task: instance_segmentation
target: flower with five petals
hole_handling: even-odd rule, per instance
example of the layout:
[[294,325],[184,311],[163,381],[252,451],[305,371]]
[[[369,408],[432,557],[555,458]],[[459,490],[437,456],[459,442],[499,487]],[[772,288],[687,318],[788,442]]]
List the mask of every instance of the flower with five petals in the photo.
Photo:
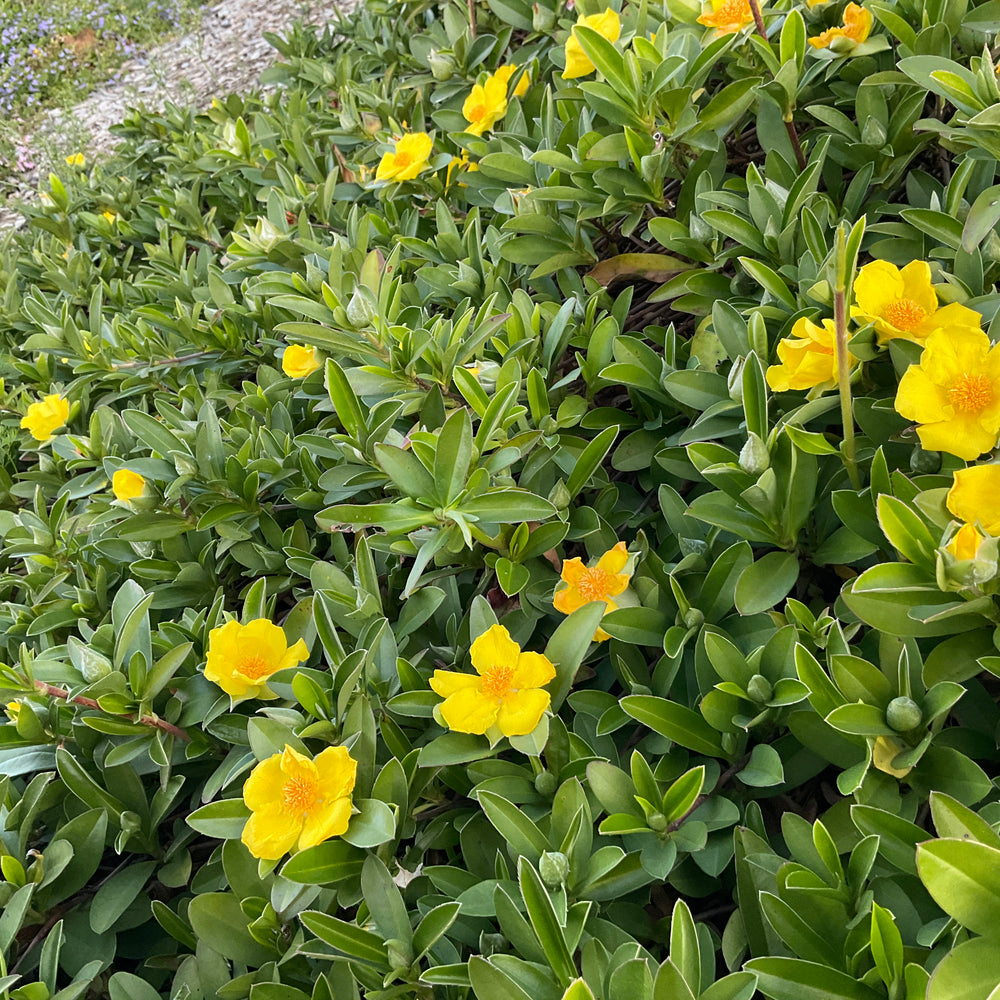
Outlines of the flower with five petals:
[[507,86],[506,79],[501,79],[498,73],[486,78],[485,84],[476,84],[464,102],[462,112],[468,122],[467,131],[480,137],[505,115],[507,108]]
[[754,21],[753,13],[748,0],[711,0],[711,10],[707,11],[697,18],[697,23],[714,28],[716,36],[735,34]]
[[343,746],[326,748],[311,760],[287,744],[284,750],[259,763],[252,771],[243,788],[244,802],[252,813],[244,828],[241,839],[255,858],[276,861],[293,848],[303,850],[346,832],[352,811],[351,794],[355,786],[357,763]]
[[296,665],[308,658],[308,648],[301,638],[289,648],[284,630],[263,617],[243,625],[234,619],[210,631],[205,677],[219,686],[235,701],[250,698],[273,699],[277,697],[267,686],[268,677],[279,671]]
[[880,347],[896,337],[922,344],[935,330],[980,329],[982,316],[956,302],[938,309],[938,297],[932,285],[930,268],[926,261],[913,261],[901,269],[884,260],[875,260],[861,267],[852,287],[856,303],[852,310],[852,316],[861,322],[874,324]]
[[[564,560],[561,572],[562,585],[555,592],[553,603],[556,610],[568,615],[586,604],[597,601],[605,603],[607,613],[619,607],[614,598],[620,596],[628,587],[631,574],[622,573],[629,559],[625,542],[618,542],[613,548],[604,553],[592,567],[586,567],[579,558]],[[610,638],[609,633],[598,627],[593,638],[599,642]]]
[[847,52],[867,39],[873,26],[873,16],[870,11],[852,1],[847,6],[843,15],[843,26],[826,29],[818,36],[809,38],[809,44],[815,48],[829,48],[841,52]]
[[378,165],[375,176],[377,181],[401,181],[413,179],[428,167],[428,160],[433,150],[433,140],[426,132],[408,133],[396,141],[393,151],[384,153]]
[[951,331],[939,330],[929,336],[918,364],[910,365],[900,381],[895,402],[897,413],[918,423],[917,432],[924,450],[946,452],[971,461],[996,447],[1000,430],[1000,346],[993,346],[985,333],[980,330],[959,329]]
[[446,700],[439,707],[440,715],[451,731],[482,735],[495,726],[503,736],[519,736],[533,733],[550,704],[551,696],[544,688],[555,676],[555,667],[544,655],[533,652],[523,652],[504,627],[497,624],[492,626],[472,643],[470,656],[477,675],[436,669],[430,681],[431,689]]
[[[819,388],[826,389],[837,385],[839,381],[838,369],[835,352],[836,330],[834,320],[827,318],[822,320],[822,326],[817,325],[805,317],[801,317],[792,327],[791,337],[782,339],[776,348],[780,364],[768,367],[766,374],[768,385],[775,391],[797,390]],[[852,369],[857,363],[857,358],[848,353],[848,364]]]

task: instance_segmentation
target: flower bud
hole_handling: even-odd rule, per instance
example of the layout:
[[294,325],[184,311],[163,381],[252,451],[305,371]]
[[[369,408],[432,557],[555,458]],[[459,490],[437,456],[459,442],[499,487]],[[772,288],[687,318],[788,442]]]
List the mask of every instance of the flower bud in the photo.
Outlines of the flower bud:
[[555,889],[563,885],[570,871],[569,860],[563,852],[543,852],[539,862],[539,873],[544,884],[551,889]]
[[647,824],[652,831],[659,833],[665,832],[669,824],[665,815],[658,811],[651,814],[647,820]]
[[546,770],[535,776],[534,783],[535,790],[541,795],[546,798],[551,798],[555,793],[558,787],[558,780],[554,774]]
[[454,74],[456,68],[454,59],[449,55],[433,48],[428,54],[428,62],[434,79],[443,82],[449,80]]
[[738,403],[742,404],[743,400],[743,372],[746,362],[745,356],[740,356],[732,366],[727,377],[727,389],[731,400]]
[[410,954],[410,950],[404,941],[397,939],[390,939],[385,942],[387,949],[389,967],[394,970],[407,969],[412,963],[412,958]]
[[535,2],[532,6],[532,26],[534,31],[541,33],[548,33],[555,26],[556,18],[554,11]]
[[697,628],[704,624],[705,620],[704,613],[698,608],[690,608],[682,615],[682,622],[685,628]]
[[503,935],[498,933],[482,932],[480,936],[479,945],[479,951],[480,955],[488,958],[491,954],[502,953],[506,950],[507,944],[507,940]]
[[752,475],[759,475],[768,469],[771,465],[769,452],[765,443],[756,433],[750,432],[748,439],[741,450],[738,461],[741,468],[746,472]]
[[941,466],[941,452],[927,451],[920,447],[916,447],[911,453],[909,461],[911,471],[915,473],[926,473],[930,474],[938,472]]
[[360,115],[362,131],[368,136],[372,137],[382,129],[383,125],[381,118],[375,113],[363,111]]
[[375,311],[365,296],[360,287],[356,287],[346,307],[346,314],[349,323],[356,328],[370,326],[375,316]]
[[1000,541],[996,537],[983,535],[974,524],[964,524],[951,534],[950,539],[946,533],[947,543],[937,549],[936,579],[940,589],[949,593],[979,587],[997,577],[999,556],[998,545]]
[[909,731],[919,726],[923,720],[922,708],[912,699],[904,696],[893,699],[886,710],[886,723],[894,730],[901,733]]
[[762,675],[758,673],[753,675],[750,680],[747,687],[747,692],[751,700],[757,703],[767,703],[773,696],[773,688],[770,682]]
[[572,498],[563,480],[560,478],[555,484],[548,494],[548,500],[558,510],[563,510],[567,508]]

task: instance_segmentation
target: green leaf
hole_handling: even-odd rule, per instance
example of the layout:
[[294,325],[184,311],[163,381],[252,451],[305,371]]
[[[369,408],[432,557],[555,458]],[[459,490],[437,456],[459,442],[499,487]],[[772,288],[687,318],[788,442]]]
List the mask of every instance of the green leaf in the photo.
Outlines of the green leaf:
[[415,499],[435,497],[435,486],[433,477],[413,453],[388,445],[380,443],[375,445],[374,451],[379,464],[401,492]]
[[469,976],[473,989],[478,1000],[532,1000],[531,995],[489,961],[477,955],[473,955],[469,960],[468,966]]
[[851,807],[851,819],[863,835],[876,835],[880,838],[879,853],[895,867],[912,874],[917,873],[916,852],[917,845],[928,838],[928,833],[918,826],[885,810],[871,806],[856,804]]
[[527,858],[521,858],[518,863],[518,874],[521,890],[528,916],[551,968],[561,986],[565,989],[577,974],[577,969],[551,900],[538,874]]
[[877,500],[877,513],[880,526],[887,538],[899,552],[911,562],[928,570],[933,573],[936,559],[937,541],[921,519],[901,501],[888,495],[880,495]]
[[367,425],[361,404],[343,369],[333,358],[326,358],[326,382],[330,399],[340,421],[348,435],[360,444],[364,444],[367,439]]
[[948,952],[934,969],[927,989],[926,1000],[991,1000],[995,995],[996,984],[1000,982],[1000,951],[995,938],[977,938],[962,942]]
[[419,961],[449,929],[458,916],[462,905],[456,901],[440,903],[425,913],[413,935],[413,943],[414,961]]
[[826,965],[793,958],[770,957],[753,959],[745,964],[744,969],[758,976],[758,987],[770,1000],[881,1000],[883,994],[873,990],[855,978]]
[[527,857],[532,862],[537,863],[542,853],[550,849],[547,839],[534,822],[512,803],[498,794],[484,790],[479,792],[477,797],[481,807],[489,820],[505,840],[514,857],[521,856]]
[[282,877],[301,884],[319,885],[336,883],[359,877],[365,856],[359,849],[341,839],[333,839],[304,850],[292,856],[280,871]]
[[978,842],[948,838],[924,842],[917,847],[916,858],[917,872],[928,891],[942,909],[964,926],[977,933],[995,938],[1000,931],[1000,849]]
[[359,812],[351,817],[347,830],[342,836],[347,843],[359,848],[373,848],[392,840],[396,834],[396,817],[392,808],[383,801],[376,799],[355,799],[353,805]]
[[552,710],[557,712],[570,689],[577,672],[592,643],[594,635],[606,610],[605,602],[592,602],[581,607],[565,618],[555,630],[545,648],[544,654],[556,667],[556,678],[548,685],[552,698]]
[[231,893],[214,892],[196,895],[191,899],[187,915],[196,936],[201,943],[229,959],[255,969],[275,957],[273,950],[263,946],[253,938],[248,929],[249,922],[242,910],[239,899]]
[[90,927],[96,934],[103,934],[109,930],[138,896],[158,864],[154,861],[135,863],[109,878],[95,894],[90,907]]
[[1000,849],[1000,836],[986,820],[954,798],[939,791],[931,791],[929,800],[935,827],[939,837],[954,839],[971,839],[995,848]]
[[784,780],[784,769],[780,755],[774,747],[768,744],[757,744],[752,750],[749,762],[739,773],[740,780],[746,785],[753,787],[768,787],[782,784]]
[[726,757],[721,742],[721,735],[714,729],[697,713],[685,706],[655,696],[643,695],[633,695],[621,699],[621,707],[626,713],[654,731],[695,752],[717,757]]
[[328,944],[353,960],[365,962],[383,968],[388,968],[388,954],[386,946],[381,937],[356,925],[319,911],[305,911],[300,916],[302,923],[314,934]]
[[471,420],[467,409],[461,408],[454,411],[440,430],[435,450],[434,471],[435,497],[441,506],[448,506],[465,487],[473,452]]
[[577,458],[572,470],[567,480],[566,485],[570,500],[575,498],[601,464],[613,445],[620,429],[618,425],[610,425],[603,430],[591,441],[587,445]]
[[232,798],[210,803],[189,814],[186,818],[187,824],[200,833],[219,839],[240,839],[245,825],[251,814],[242,798]]
[[108,981],[108,993],[110,1000],[160,1000],[160,995],[149,982],[133,974],[125,972],[115,972]]
[[791,591],[798,579],[799,573],[799,563],[795,552],[769,552],[753,563],[741,573],[736,585],[735,596],[736,608],[744,615],[751,615],[771,609]]

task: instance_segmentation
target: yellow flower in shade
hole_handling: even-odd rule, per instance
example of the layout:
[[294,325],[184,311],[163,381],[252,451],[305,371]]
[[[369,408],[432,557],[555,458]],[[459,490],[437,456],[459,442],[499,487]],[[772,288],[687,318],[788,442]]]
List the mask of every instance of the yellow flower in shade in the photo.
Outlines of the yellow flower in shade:
[[404,135],[395,144],[394,151],[383,154],[376,171],[376,181],[394,180],[399,181],[409,180],[418,176],[428,165],[428,160],[433,149],[433,141],[427,133],[417,132]]
[[112,490],[116,499],[120,501],[130,501],[142,495],[145,489],[145,480],[143,476],[128,469],[119,469],[112,476]]
[[[803,316],[793,325],[791,337],[782,339],[776,348],[780,364],[768,367],[766,379],[770,387],[776,391],[782,391],[832,387],[838,384],[838,371],[835,353],[836,328],[833,319],[823,319],[821,327]],[[848,365],[852,368],[857,364],[858,358],[848,353]]]
[[968,524],[977,524],[989,535],[1000,537],[1000,464],[983,464],[955,471],[953,484],[946,497],[946,508],[958,519]]
[[481,735],[495,725],[505,737],[527,735],[536,728],[550,704],[550,694],[542,688],[555,677],[555,667],[544,655],[533,652],[523,652],[504,627],[494,624],[471,644],[470,656],[477,675],[436,669],[429,683],[433,691],[445,699],[439,710],[449,730]]
[[500,79],[496,74],[488,78],[483,85],[476,84],[464,102],[462,112],[469,124],[465,131],[481,136],[505,115],[507,108],[507,95],[506,80]]
[[1000,346],[992,346],[986,334],[980,330],[959,329],[951,331],[938,331],[928,337],[920,362],[909,367],[900,381],[894,407],[903,417],[915,421],[922,447],[927,450],[946,452],[970,461],[995,448],[1000,434]]
[[[510,79],[522,68],[513,64],[497,67],[493,77],[503,82],[505,86],[509,84]],[[526,70],[521,76],[514,88],[511,96],[519,98],[523,96],[529,88],[530,84],[530,73]]]
[[102,211],[102,217],[109,222],[109,224],[114,222],[117,218],[117,214],[113,211],[109,210]]
[[287,744],[283,750],[255,766],[243,787],[243,800],[252,813],[240,838],[253,856],[265,860],[277,860],[293,848],[304,850],[346,832],[352,812],[351,794],[355,786],[357,763],[343,745],[322,750],[312,761]]
[[8,717],[12,722],[16,723],[17,721],[21,706],[20,702],[16,701],[11,701],[6,704],[6,708],[5,710]]
[[938,309],[938,297],[932,286],[930,267],[925,261],[914,261],[900,269],[887,261],[876,260],[860,268],[853,287],[856,304],[852,309],[852,316],[861,322],[874,324],[880,346],[897,337],[922,344],[934,330],[980,329],[982,316],[956,302]]
[[[553,604],[555,609],[567,615],[588,603],[602,600],[606,605],[606,613],[615,610],[618,605],[613,599],[623,593],[629,585],[630,574],[621,573],[629,559],[625,542],[618,542],[614,547],[603,554],[594,566],[587,568],[579,558],[564,560],[561,572],[562,586],[554,593]],[[604,641],[611,637],[608,632],[598,627],[593,641]]]
[[83,154],[79,152],[70,155],[65,158],[66,163],[71,166],[83,166],[85,163],[85,158]]
[[291,378],[304,378],[323,366],[315,347],[291,344],[286,348],[282,357],[282,371]]
[[717,36],[732,34],[740,31],[754,20],[752,11],[748,0],[711,0],[711,8],[696,19],[698,23],[714,28]]
[[296,666],[308,657],[308,649],[302,638],[289,648],[284,631],[267,619],[260,618],[242,626],[236,619],[210,631],[205,677],[219,686],[236,701],[252,697],[271,699],[277,697],[267,686],[267,679],[277,671]]
[[619,15],[609,7],[601,14],[580,17],[565,44],[565,68],[562,74],[563,79],[573,79],[588,75],[595,71],[596,67],[584,51],[575,34],[575,27],[584,26],[593,29],[611,43],[618,41],[621,29],[621,23]]
[[[816,37],[809,38],[809,44],[816,48],[833,48],[837,51],[848,51],[868,38],[873,25],[873,17],[870,11],[853,2],[848,4],[844,12],[844,22],[842,27],[829,28]],[[835,43],[836,39],[845,39],[846,42]]]
[[975,559],[981,542],[985,540],[985,536],[972,524],[966,523],[959,528],[945,548],[956,560],[970,560]]
[[21,428],[27,429],[36,440],[41,442],[48,441],[56,430],[65,424],[68,418],[70,409],[69,401],[57,394],[46,395],[40,402],[30,404],[20,424]]

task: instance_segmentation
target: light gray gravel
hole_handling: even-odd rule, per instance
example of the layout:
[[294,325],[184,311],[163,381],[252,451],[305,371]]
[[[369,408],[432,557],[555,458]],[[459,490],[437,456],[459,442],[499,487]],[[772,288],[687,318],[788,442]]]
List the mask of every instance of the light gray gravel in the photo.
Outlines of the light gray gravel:
[[223,0],[202,9],[197,30],[156,47],[122,65],[118,81],[101,88],[72,109],[50,112],[36,133],[30,137],[22,160],[29,165],[18,179],[19,190],[7,205],[0,202],[0,231],[18,226],[23,220],[12,205],[16,197],[30,197],[41,177],[47,174],[52,148],[64,156],[68,137],[80,137],[71,151],[81,150],[91,159],[109,153],[117,141],[108,129],[121,120],[129,107],[160,110],[166,102],[204,108],[216,97],[249,91],[257,84],[259,74],[279,57],[263,37],[265,31],[284,33],[297,20],[321,25],[331,5],[317,0]]

